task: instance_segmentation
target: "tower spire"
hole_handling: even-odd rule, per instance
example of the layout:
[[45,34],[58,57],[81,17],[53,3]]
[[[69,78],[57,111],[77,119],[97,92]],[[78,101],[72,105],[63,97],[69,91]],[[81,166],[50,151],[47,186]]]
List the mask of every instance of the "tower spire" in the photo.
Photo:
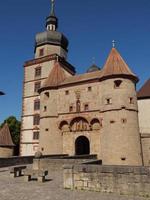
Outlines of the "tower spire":
[[50,16],[55,16],[55,0],[51,0],[51,9]]
[[50,16],[47,17],[46,22],[46,27],[48,31],[56,31],[58,26],[58,20],[56,16],[55,15],[55,0],[51,0],[51,7]]

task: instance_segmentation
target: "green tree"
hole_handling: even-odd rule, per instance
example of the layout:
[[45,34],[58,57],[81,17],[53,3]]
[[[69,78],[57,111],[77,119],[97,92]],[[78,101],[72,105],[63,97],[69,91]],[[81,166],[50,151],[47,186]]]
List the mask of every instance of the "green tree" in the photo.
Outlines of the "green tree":
[[2,128],[4,124],[7,123],[9,127],[13,142],[16,146],[18,146],[20,141],[20,134],[21,122],[16,119],[16,117],[12,116],[11,116],[6,119],[4,121],[1,125]]

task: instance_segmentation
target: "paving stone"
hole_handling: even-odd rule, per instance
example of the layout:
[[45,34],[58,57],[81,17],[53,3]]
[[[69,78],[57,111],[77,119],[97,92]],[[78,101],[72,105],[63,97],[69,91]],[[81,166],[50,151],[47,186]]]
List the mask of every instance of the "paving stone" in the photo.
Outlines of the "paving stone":
[[3,169],[1,167],[0,172],[0,200],[18,200],[16,199],[23,200],[145,200],[145,198],[133,197],[116,196],[111,194],[109,195],[103,195],[98,192],[81,191],[73,190],[75,191],[68,190],[63,188],[63,174],[61,170],[49,172],[49,175],[47,176],[47,180],[45,183],[41,183],[34,180],[27,182],[24,181],[24,177],[11,178],[9,174],[9,172],[7,168]]

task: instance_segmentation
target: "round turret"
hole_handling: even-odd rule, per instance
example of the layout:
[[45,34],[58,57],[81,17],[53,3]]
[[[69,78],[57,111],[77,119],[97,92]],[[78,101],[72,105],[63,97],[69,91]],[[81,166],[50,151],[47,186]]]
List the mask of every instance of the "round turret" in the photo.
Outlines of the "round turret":
[[136,96],[135,83],[138,79],[131,71],[115,48],[113,48],[109,56],[103,69],[103,73],[104,77],[101,78],[101,86],[102,94],[101,105],[100,109],[103,115],[103,126],[101,136],[101,141],[103,152],[103,164],[108,165],[136,165],[134,166],[142,165],[140,138],[139,130],[138,115],[137,98]]

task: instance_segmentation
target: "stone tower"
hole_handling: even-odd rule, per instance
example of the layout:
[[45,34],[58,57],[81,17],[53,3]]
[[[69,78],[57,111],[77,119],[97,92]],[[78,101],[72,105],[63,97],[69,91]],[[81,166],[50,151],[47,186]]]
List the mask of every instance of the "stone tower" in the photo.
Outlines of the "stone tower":
[[54,1],[52,0],[51,10],[50,14],[46,19],[46,30],[43,32],[36,35],[34,51],[36,57],[32,60],[26,61],[24,65],[24,73],[23,94],[22,117],[22,127],[21,131],[20,150],[20,155],[24,156],[25,155],[34,155],[37,150],[39,146],[39,136],[40,128],[39,130],[40,118],[40,97],[38,91],[41,86],[47,78],[54,64],[56,59],[59,59],[62,64],[73,74],[75,73],[74,67],[72,66],[66,61],[68,49],[68,41],[66,37],[61,33],[57,31],[58,27],[58,20],[55,14],[54,5]]
[[142,165],[141,150],[139,130],[138,121],[138,112],[136,92],[136,83],[138,79],[131,71],[116,49],[113,47],[102,71],[101,83],[102,91],[102,102],[100,112],[103,113],[103,125],[101,137],[102,151],[102,156],[103,164],[110,165]]

